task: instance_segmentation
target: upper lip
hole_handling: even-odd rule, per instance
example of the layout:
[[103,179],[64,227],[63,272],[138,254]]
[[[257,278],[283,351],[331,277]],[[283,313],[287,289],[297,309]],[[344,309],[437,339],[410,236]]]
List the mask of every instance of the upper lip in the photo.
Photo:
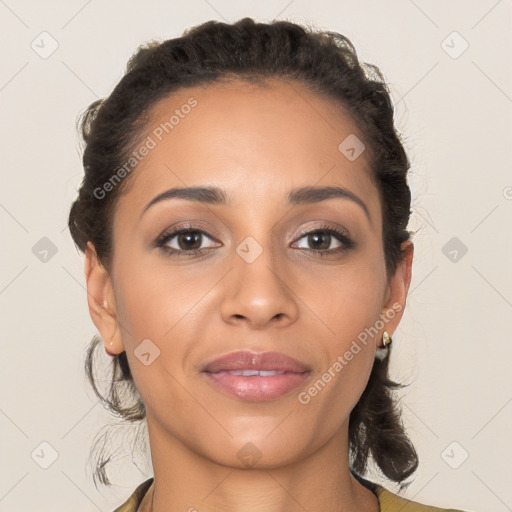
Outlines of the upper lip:
[[286,372],[303,373],[311,370],[307,365],[299,361],[284,354],[276,352],[262,352],[238,351],[226,354],[208,363],[203,367],[202,371],[212,373],[223,371],[240,370],[247,369],[268,371],[273,370]]

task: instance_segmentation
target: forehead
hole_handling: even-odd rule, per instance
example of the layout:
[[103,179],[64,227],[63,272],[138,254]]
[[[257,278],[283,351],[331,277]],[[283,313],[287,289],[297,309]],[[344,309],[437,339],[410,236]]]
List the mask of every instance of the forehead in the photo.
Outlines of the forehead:
[[129,187],[130,207],[140,210],[153,197],[167,188],[200,185],[214,185],[225,189],[233,202],[270,199],[277,201],[291,188],[302,186],[325,185],[343,185],[371,203],[378,195],[371,175],[368,152],[366,148],[356,160],[347,158],[344,141],[362,143],[357,151],[361,149],[364,137],[351,117],[342,106],[316,94],[299,82],[267,79],[262,83],[249,83],[239,80],[181,89],[160,100],[150,111],[141,142],[152,148],[140,159],[133,177],[133,187]]

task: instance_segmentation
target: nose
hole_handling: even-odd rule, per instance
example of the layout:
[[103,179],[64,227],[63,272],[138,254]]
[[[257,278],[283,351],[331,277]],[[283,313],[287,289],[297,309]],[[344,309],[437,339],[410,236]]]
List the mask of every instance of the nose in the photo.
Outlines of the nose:
[[264,250],[258,258],[250,264],[237,255],[234,256],[234,267],[226,278],[224,285],[224,295],[221,305],[221,314],[224,321],[233,325],[240,325],[245,324],[252,329],[263,329],[273,326],[281,328],[290,325],[296,321],[299,311],[296,296],[290,286],[289,279],[283,267],[284,263],[278,267],[273,259],[270,251]]

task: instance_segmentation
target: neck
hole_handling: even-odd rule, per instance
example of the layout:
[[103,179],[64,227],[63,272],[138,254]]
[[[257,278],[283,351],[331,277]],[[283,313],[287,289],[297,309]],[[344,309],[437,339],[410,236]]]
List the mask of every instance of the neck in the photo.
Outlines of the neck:
[[300,512],[318,510],[329,512],[346,512],[356,510],[378,512],[379,506],[376,496],[354,479],[349,470],[347,428],[310,456],[280,467],[263,469],[249,468],[242,469],[220,465],[197,454],[152,422],[147,418],[154,474],[154,482],[138,509],[142,512],[167,512],[177,510],[192,512],[283,512]]

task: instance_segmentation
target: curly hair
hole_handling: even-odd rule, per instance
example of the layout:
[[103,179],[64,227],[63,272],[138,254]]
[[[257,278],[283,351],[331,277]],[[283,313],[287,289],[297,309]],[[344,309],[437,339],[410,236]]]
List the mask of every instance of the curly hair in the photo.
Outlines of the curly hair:
[[[387,276],[392,275],[404,256],[402,245],[412,235],[407,229],[410,215],[411,195],[407,180],[409,160],[394,124],[394,111],[388,87],[379,68],[359,61],[355,48],[348,38],[336,32],[319,31],[287,21],[258,23],[249,17],[230,24],[212,20],[185,30],[182,37],[141,45],[128,62],[126,72],[109,97],[92,102],[80,119],[84,148],[83,157],[84,177],[69,213],[68,226],[76,246],[84,253],[88,241],[92,242],[102,265],[110,272],[112,258],[112,215],[117,199],[130,181],[132,173],[110,192],[99,198],[95,191],[111,178],[113,169],[119,169],[142,136],[151,107],[172,92],[189,87],[206,85],[232,78],[253,82],[273,78],[295,81],[305,85],[316,94],[337,104],[349,113],[362,133],[371,158],[371,175],[378,188],[382,213],[382,233]],[[404,481],[417,470],[418,456],[404,429],[399,408],[393,392],[404,385],[390,380],[388,373],[389,357],[382,360],[376,359],[366,388],[349,417],[349,447],[351,471],[364,475],[371,457],[386,478],[406,488]],[[145,406],[136,389],[125,352],[113,357],[110,385],[105,394],[98,389],[94,372],[95,351],[102,343],[96,335],[86,350],[85,369],[92,388],[106,408],[128,422],[141,422],[145,417]],[[111,485],[104,467],[110,459],[100,453],[93,476],[106,485]]]

